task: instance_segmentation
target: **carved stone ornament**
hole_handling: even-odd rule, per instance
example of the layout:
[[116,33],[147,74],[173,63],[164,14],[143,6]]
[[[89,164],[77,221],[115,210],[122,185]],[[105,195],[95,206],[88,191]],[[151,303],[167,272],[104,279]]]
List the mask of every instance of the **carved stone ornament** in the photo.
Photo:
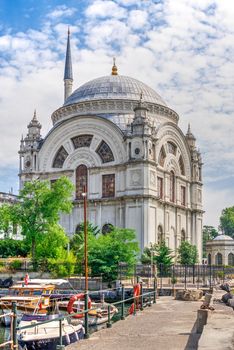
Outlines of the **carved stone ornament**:
[[130,185],[132,186],[136,186],[141,185],[142,179],[142,171],[139,169],[135,170],[130,170]]

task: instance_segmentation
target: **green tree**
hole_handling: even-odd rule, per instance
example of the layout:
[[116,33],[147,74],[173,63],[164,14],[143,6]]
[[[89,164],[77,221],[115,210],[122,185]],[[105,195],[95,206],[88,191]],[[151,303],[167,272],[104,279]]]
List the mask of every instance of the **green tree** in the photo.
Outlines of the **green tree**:
[[223,209],[220,217],[220,225],[219,227],[221,231],[225,234],[231,236],[233,239],[234,237],[234,206],[232,207],[230,207]]
[[153,244],[151,243],[149,247],[145,247],[141,258],[142,263],[144,263],[151,264],[152,262],[156,264],[159,270],[163,268],[164,272],[168,271],[169,267],[173,264],[173,258],[174,260],[173,252],[166,244],[164,240],[161,244]]
[[[139,250],[138,244],[135,239],[136,239],[134,230],[128,229],[124,229],[113,227],[113,230],[109,233],[105,235],[95,235],[89,229],[88,236],[88,265],[92,276],[98,276],[103,275],[103,279],[107,281],[115,280],[118,276],[118,266],[119,262],[125,262],[128,266],[129,271],[131,270],[137,261]],[[77,235],[81,237],[74,237],[71,244],[73,252],[77,255],[78,272],[83,272],[84,260],[83,232]]]
[[61,261],[62,257],[66,255],[67,250],[67,246],[69,242],[69,240],[62,227],[58,224],[54,224],[49,227],[48,232],[43,234],[43,240],[39,241],[36,247],[35,257],[41,271],[42,272],[48,271],[49,267],[51,264],[51,258],[53,262],[57,261]]
[[218,235],[218,231],[212,226],[204,225],[203,228],[203,257],[205,258],[207,256],[206,249],[206,245],[207,241],[211,240],[217,236]]
[[183,241],[180,246],[178,250],[179,255],[178,257],[178,261],[183,265],[191,265],[195,264],[198,260],[198,255],[197,248],[196,246],[191,244],[187,241]]
[[19,199],[20,197],[20,203],[13,206],[13,220],[20,225],[22,234],[26,236],[26,241],[30,244],[32,260],[34,265],[34,270],[36,267],[36,254],[37,246],[45,234],[47,234],[55,224],[57,224],[60,212],[69,213],[72,208],[71,196],[73,190],[73,186],[67,177],[61,177],[50,187],[49,181],[43,181],[35,180],[31,182],[26,182],[23,189],[20,192]]
[[12,211],[13,209],[13,205],[11,204],[3,204],[0,208],[0,231],[4,233],[4,237],[7,238],[9,238],[10,233],[13,233],[14,222],[13,221],[13,215]]

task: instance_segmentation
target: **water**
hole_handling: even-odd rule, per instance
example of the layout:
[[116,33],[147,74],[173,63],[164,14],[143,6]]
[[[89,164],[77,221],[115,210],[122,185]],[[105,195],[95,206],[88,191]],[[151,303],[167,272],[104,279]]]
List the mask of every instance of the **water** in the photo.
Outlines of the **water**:
[[[9,340],[10,338],[10,328],[8,327],[3,327],[1,324],[0,327],[0,344],[5,342]],[[10,345],[7,345],[3,348],[0,349],[8,350],[10,349]]]

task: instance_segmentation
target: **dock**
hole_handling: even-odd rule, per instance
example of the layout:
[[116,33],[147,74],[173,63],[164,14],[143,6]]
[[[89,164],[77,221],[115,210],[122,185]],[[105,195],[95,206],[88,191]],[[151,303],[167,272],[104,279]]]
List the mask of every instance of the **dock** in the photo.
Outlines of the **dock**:
[[197,311],[202,302],[187,302],[174,300],[173,298],[166,296],[161,298],[154,304],[150,307],[138,312],[136,316],[129,316],[124,320],[114,323],[111,328],[101,330],[92,334],[89,339],[80,341],[65,348],[69,350],[131,350],[135,349],[140,350],[193,350],[197,349],[199,335],[195,333],[195,324],[197,316]]

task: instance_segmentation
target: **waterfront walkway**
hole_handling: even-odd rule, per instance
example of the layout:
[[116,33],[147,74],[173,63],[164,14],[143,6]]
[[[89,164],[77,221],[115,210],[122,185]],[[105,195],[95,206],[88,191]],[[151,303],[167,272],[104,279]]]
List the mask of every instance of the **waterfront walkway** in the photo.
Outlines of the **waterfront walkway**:
[[71,350],[131,350],[135,349],[140,350],[193,350],[197,349],[199,335],[196,334],[194,325],[197,317],[197,311],[202,302],[187,302],[174,300],[172,297],[162,297],[151,307],[146,308],[143,312],[138,312],[136,316],[128,316],[125,320],[116,322],[110,329],[104,329],[91,335],[89,339],[66,347],[66,349]]

